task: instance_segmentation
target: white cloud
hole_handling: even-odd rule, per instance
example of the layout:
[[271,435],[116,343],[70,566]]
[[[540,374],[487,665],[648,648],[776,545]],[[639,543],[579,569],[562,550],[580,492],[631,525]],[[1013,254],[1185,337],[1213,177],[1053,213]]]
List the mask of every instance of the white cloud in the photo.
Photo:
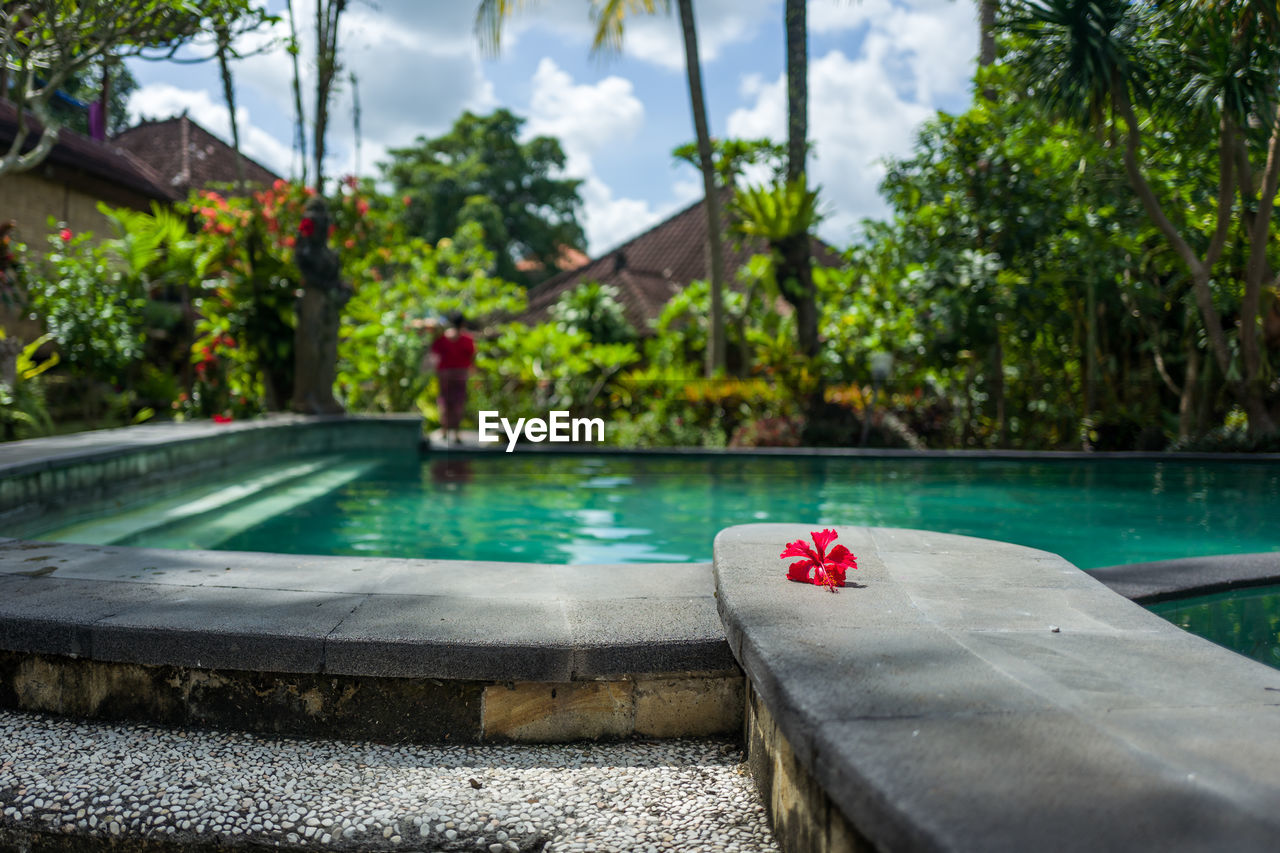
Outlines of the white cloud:
[[858,2],[826,1],[811,4],[808,27],[813,34],[837,34],[864,29],[868,34],[867,49],[879,61],[892,64],[898,72],[904,72],[915,89],[914,96],[918,102],[930,102],[967,88],[978,43],[976,4],[952,0],[862,0]]
[[634,138],[644,126],[645,111],[643,103],[636,97],[631,82],[616,76],[607,77],[593,84],[575,84],[571,76],[549,58],[542,58],[532,80],[533,88],[525,131],[528,136],[546,135],[558,138],[570,160],[569,171],[588,169],[591,154],[609,144]]
[[[162,119],[187,112],[194,121],[229,143],[231,139],[230,117],[225,103],[215,102],[207,91],[182,89],[168,84],[151,84],[137,90],[130,96],[129,109],[131,120],[135,122],[144,118]],[[237,109],[237,121],[243,153],[279,174],[288,175],[292,150],[269,133],[254,125],[248,109],[240,105]]]
[[[749,40],[755,35],[766,12],[776,7],[776,0],[697,0],[695,13],[700,60],[704,64],[715,62],[727,46]],[[624,54],[673,71],[683,71],[685,66],[682,29],[673,5],[671,14],[634,14],[625,21],[622,50]],[[522,33],[536,27],[546,28],[569,39],[585,51],[594,39],[595,27],[585,3],[546,2],[532,5],[510,19],[503,33],[503,50],[512,49]]]
[[657,221],[666,210],[656,210],[649,202],[628,198],[617,198],[596,173],[592,157],[610,146],[631,140],[643,130],[645,116],[644,106],[635,95],[631,82],[612,75],[592,84],[578,84],[550,58],[542,58],[532,80],[532,91],[524,134],[528,138],[540,135],[558,137],[566,154],[565,175],[582,179],[583,223],[590,249],[596,252],[616,244]]
[[[809,133],[814,147],[809,167],[811,183],[821,185],[828,218],[820,229],[825,239],[846,244],[861,218],[883,214],[887,209],[877,190],[884,173],[883,158],[910,154],[918,125],[933,116],[941,99],[961,96],[966,92],[977,39],[973,11],[964,4],[931,0],[915,0],[906,6],[887,0],[866,0],[856,4],[828,2],[811,5],[810,30],[823,33],[863,29],[861,48],[853,58],[836,49],[811,60],[809,78]],[[787,103],[785,76],[770,81],[749,73],[740,79],[739,91],[747,105],[734,111],[727,120],[730,136],[784,140]]]
[[[420,134],[429,137],[445,133],[463,110],[486,112],[498,105],[492,84],[486,78],[473,30],[474,5],[459,3],[425,3],[420,0],[381,0],[376,4],[351,4],[342,18],[339,44],[341,67],[329,111],[329,128],[326,138],[326,175],[339,175],[353,171],[355,139],[353,89],[349,74],[357,76],[362,144],[360,171],[366,175],[377,175],[376,164],[392,148],[410,146]],[[294,116],[292,59],[286,51],[279,49],[249,56],[233,63],[236,86],[278,110],[276,134],[287,139]],[[315,0],[294,0],[301,54],[300,61],[304,107],[309,124],[314,119],[314,28]],[[271,30],[249,36],[240,47],[246,51],[271,39],[286,39],[289,29],[286,19]]]

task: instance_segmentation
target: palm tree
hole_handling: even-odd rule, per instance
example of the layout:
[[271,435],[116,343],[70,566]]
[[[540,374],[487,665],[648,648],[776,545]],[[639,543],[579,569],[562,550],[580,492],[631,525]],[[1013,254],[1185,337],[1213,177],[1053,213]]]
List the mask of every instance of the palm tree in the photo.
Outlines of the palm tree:
[[[807,0],[785,0],[786,57],[788,105],[786,182],[799,198],[807,191],[806,164],[808,145],[807,97],[808,93]],[[788,235],[776,243],[778,262],[776,277],[783,293],[792,304],[796,312],[798,346],[802,354],[809,357],[815,356],[819,350],[818,314],[811,268],[811,249],[808,228]]]
[[[687,77],[704,189],[704,207],[707,223],[711,292],[710,325],[705,371],[708,377],[724,370],[726,361],[723,296],[725,284],[722,219],[719,194],[717,190],[712,147],[708,127],[695,24],[691,0],[676,0],[685,48]],[[659,5],[669,11],[671,0],[590,0],[592,14],[597,26],[592,50],[619,50],[622,43],[626,16],[640,12],[653,15]],[[477,15],[477,30],[483,46],[492,51],[499,49],[502,22],[524,4],[524,0],[481,0]]]

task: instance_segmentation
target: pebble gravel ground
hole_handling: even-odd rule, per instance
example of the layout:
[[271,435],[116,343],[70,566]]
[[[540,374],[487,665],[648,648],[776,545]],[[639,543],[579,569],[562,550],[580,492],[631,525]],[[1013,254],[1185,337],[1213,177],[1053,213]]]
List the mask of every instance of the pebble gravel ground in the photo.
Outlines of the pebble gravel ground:
[[712,739],[535,746],[393,746],[354,742],[298,740],[234,733],[86,722],[0,711],[0,833],[16,831],[96,836],[117,841],[145,838],[182,844],[195,842],[307,849],[506,852],[525,851],[777,851],[738,745]]

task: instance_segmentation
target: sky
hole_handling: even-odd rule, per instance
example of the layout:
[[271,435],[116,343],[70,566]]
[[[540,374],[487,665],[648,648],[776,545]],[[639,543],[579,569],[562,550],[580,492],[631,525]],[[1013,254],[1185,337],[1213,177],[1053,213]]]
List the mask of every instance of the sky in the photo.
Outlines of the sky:
[[[445,133],[465,109],[482,114],[503,106],[526,119],[524,134],[557,136],[567,154],[566,175],[582,179],[583,221],[591,254],[601,254],[701,197],[701,179],[694,167],[674,160],[670,151],[694,137],[679,24],[676,15],[638,16],[628,21],[622,53],[592,57],[589,4],[580,0],[539,0],[508,21],[497,57],[482,52],[474,32],[476,0],[353,0],[342,18],[339,45],[344,80],[332,103],[326,174],[377,176],[389,150]],[[885,157],[910,155],[917,127],[939,110],[960,111],[968,104],[978,40],[976,4],[962,0],[811,0],[809,7],[811,183],[821,186],[825,219],[818,232],[835,246],[849,245],[862,219],[884,216],[888,209],[877,193]],[[695,0],[695,11],[711,136],[785,140],[785,53],[782,0]],[[292,65],[288,53],[278,47],[232,62],[244,152],[287,178],[300,172],[293,141]],[[134,61],[130,66],[140,85],[129,102],[132,118],[165,118],[186,111],[199,124],[229,140],[229,120],[215,63],[187,64]],[[294,0],[302,51],[303,99],[312,89],[315,0]],[[239,46],[245,54],[289,32],[286,19],[274,31],[252,34]],[[352,86],[345,77],[356,74],[361,132],[357,159]],[[271,0],[270,11],[283,16],[284,0]]]

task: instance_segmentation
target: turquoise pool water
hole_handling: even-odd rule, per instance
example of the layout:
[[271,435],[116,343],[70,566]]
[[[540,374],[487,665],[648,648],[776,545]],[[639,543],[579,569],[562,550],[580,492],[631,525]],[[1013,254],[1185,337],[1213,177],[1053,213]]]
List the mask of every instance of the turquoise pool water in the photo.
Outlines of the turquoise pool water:
[[102,544],[327,554],[565,563],[620,563],[710,560],[713,535],[724,526],[763,521],[810,521],[825,525],[856,524],[922,528],[1004,540],[1057,552],[1083,568],[1199,555],[1280,550],[1280,467],[1273,463],[843,458],[824,457],[610,456],[508,454],[405,456],[345,456],[295,461],[156,504],[54,530],[23,532],[27,537]]
[[1148,608],[1182,628],[1232,650],[1280,669],[1280,586],[1239,590],[1154,604]]

